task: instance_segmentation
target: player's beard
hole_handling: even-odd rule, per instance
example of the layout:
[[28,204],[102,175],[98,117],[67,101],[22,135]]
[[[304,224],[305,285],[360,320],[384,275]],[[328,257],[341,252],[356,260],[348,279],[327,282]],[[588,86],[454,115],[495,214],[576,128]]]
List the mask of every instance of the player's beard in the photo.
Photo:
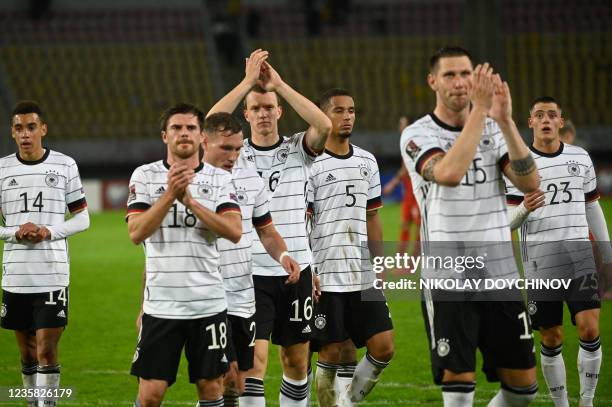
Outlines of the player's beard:
[[182,148],[180,144],[177,144],[174,150],[173,154],[179,158],[184,159],[186,159],[192,157],[197,151],[198,153],[198,149],[194,148],[194,144],[190,144],[190,148],[186,149]]
[[341,132],[337,135],[341,138],[344,139],[349,139],[352,134],[352,132]]

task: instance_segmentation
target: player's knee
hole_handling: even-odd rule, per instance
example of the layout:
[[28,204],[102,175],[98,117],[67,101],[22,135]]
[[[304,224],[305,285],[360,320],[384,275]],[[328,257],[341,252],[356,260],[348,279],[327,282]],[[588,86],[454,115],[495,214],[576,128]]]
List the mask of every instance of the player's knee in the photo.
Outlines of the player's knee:
[[322,346],[318,353],[318,360],[322,362],[335,364],[342,362],[343,349],[340,343],[334,343]]
[[198,390],[199,396],[201,400],[215,400],[222,396],[224,391],[223,381],[222,378],[219,378],[214,380],[205,380],[198,382]]
[[378,336],[376,340],[368,342],[368,353],[377,360],[384,362],[389,362],[393,358],[394,354],[394,343],[391,335],[385,335],[384,332],[382,336]]
[[555,348],[559,346],[563,343],[563,332],[561,327],[551,327],[553,328],[540,329],[541,337],[541,342],[546,346],[550,348]]
[[148,391],[144,394],[140,393],[138,398],[140,403],[140,407],[157,407],[161,406],[162,401],[163,397],[163,392]]
[[388,342],[390,343],[384,345],[384,346],[377,348],[375,352],[374,353],[370,352],[371,356],[378,360],[382,362],[388,362],[393,358],[394,354],[394,346],[392,342]]
[[55,347],[45,346],[39,346],[36,354],[39,365],[52,365],[57,364],[57,350]]
[[585,325],[587,326],[583,326],[579,327],[579,338],[584,341],[592,341],[599,337],[599,330],[597,326],[595,325]]
[[293,370],[297,372],[307,372],[308,364],[307,360],[305,358],[294,355],[293,355],[286,358],[285,357],[284,363],[285,361],[284,366],[289,369]]

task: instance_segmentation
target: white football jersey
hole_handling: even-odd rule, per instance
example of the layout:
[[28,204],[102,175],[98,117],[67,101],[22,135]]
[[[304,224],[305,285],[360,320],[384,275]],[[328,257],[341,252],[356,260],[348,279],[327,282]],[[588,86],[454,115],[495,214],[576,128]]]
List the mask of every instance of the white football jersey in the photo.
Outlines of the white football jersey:
[[[311,261],[311,253],[307,238],[305,221],[307,184],[311,166],[316,157],[308,148],[305,143],[305,131],[289,137],[282,138],[274,145],[267,147],[260,147],[253,144],[250,139],[246,139],[237,164],[237,168],[247,168],[254,169],[259,175],[263,179],[270,204],[270,210],[275,227],[286,243],[289,254],[300,266],[302,270],[309,266]],[[265,276],[287,276],[286,272],[279,263],[269,256],[256,234],[253,235],[253,274]]]
[[319,277],[322,291],[337,292],[348,292],[365,290],[371,288],[376,277],[372,267],[368,245],[366,212],[382,207],[379,169],[375,158],[371,153],[351,144],[348,155],[340,156],[326,150],[313,164],[310,182],[309,210],[312,214],[312,226],[311,239],[313,254],[313,266]]
[[242,236],[237,245],[226,239],[220,239],[218,245],[221,256],[221,270],[228,303],[228,314],[247,318],[255,314],[255,298],[252,274],[252,240],[255,233],[254,228],[264,227],[272,223],[272,218],[269,211],[269,204],[263,180],[253,169],[235,168],[232,173],[234,187],[236,191],[236,197],[242,213]]
[[[432,247],[449,249],[450,245],[436,245],[435,242],[457,242],[458,251],[449,250],[448,253],[464,252],[475,255],[482,255],[486,254],[486,271],[480,270],[479,275],[498,276],[515,275],[517,271],[511,246],[499,242],[511,242],[511,237],[507,212],[502,170],[508,162],[506,143],[498,126],[494,120],[487,117],[481,139],[471,164],[459,185],[455,187],[444,186],[425,180],[421,175],[422,167],[429,157],[437,152],[447,152],[457,140],[462,128],[448,126],[431,113],[418,120],[404,130],[401,137],[400,145],[402,157],[411,177],[414,192],[422,215],[421,236],[424,254],[435,255],[427,248]],[[437,270],[424,268],[424,275],[431,270],[436,277],[455,278],[462,277],[452,270]]]
[[[531,154],[535,161],[541,178],[540,188],[545,194],[545,205],[530,213],[520,229],[522,255],[525,262],[529,262],[529,269],[537,268],[542,274],[546,268],[558,275],[560,267],[572,265],[568,272],[575,271],[578,260],[592,262],[592,248],[589,242],[589,230],[586,214],[585,203],[599,199],[594,168],[590,155],[581,147],[561,143],[558,151],[554,153],[543,153],[530,146]],[[506,179],[508,204],[517,205],[523,201],[525,195],[514,187],[510,181]],[[582,241],[588,243],[567,243],[573,241]]]
[[[144,297],[144,312],[155,317],[170,319],[193,319],[211,316],[227,309],[227,303],[222,278],[219,270],[220,256],[217,246],[219,239],[215,233],[207,229],[196,216],[184,207],[180,202],[176,201],[165,217],[160,227],[143,242],[146,258],[146,279]],[[240,212],[230,173],[222,169],[204,163],[195,169],[195,176],[188,188],[191,194],[200,204],[217,213],[229,211]],[[165,160],[143,165],[135,170],[129,183],[128,216],[148,210],[166,191],[169,166]]]
[[[47,227],[64,223],[67,210],[74,213],[84,209],[87,205],[77,166],[72,158],[61,153],[48,149],[39,161],[24,161],[15,153],[0,159],[0,209],[2,213],[4,225],[8,227],[19,226],[28,222]],[[69,285],[69,259],[67,239],[60,239],[32,244],[25,241],[19,243],[5,242],[3,253],[2,288],[7,291],[17,293],[38,293],[58,290]]]

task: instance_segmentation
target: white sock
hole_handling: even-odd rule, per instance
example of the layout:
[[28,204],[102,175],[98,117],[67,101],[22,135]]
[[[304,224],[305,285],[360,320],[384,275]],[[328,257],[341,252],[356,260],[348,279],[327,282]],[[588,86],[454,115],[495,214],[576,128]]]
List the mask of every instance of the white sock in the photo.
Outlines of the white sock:
[[502,383],[501,388],[492,400],[488,403],[487,407],[524,407],[531,403],[535,398],[537,393],[538,388],[537,382],[528,387],[522,388],[509,386]]
[[223,407],[224,405],[224,401],[223,397],[221,397],[216,400],[200,400],[196,405],[196,407]]
[[444,404],[444,407],[471,407],[473,404],[476,382],[460,382],[456,381],[454,382],[444,382],[442,385],[442,392]]
[[550,348],[541,343],[541,366],[543,374],[549,390],[551,399],[556,407],[569,407],[568,395],[566,385],[566,371],[562,351],[562,344],[555,348]]
[[308,380],[307,377],[299,380],[290,379],[283,374],[280,390],[279,399],[280,407],[306,407],[307,401]]
[[337,405],[337,396],[335,383],[336,379],[336,373],[339,367],[338,365],[330,364],[318,361],[317,363],[316,376],[316,383],[317,399],[320,407],[332,407]]
[[[38,362],[34,361],[35,362],[22,362],[22,380],[24,388],[35,388],[36,386]],[[28,407],[38,407],[38,401],[36,397],[27,397]]]
[[352,381],[356,367],[357,363],[356,361],[340,365],[336,373],[336,377],[335,381],[336,385],[336,394],[341,395],[348,388]]
[[[39,387],[51,389],[55,389],[59,388],[60,376],[60,364],[55,365],[39,366],[37,370],[36,386]],[[57,397],[40,397],[39,400],[39,407],[55,407],[57,404]]]
[[245,380],[245,389],[239,399],[239,407],[265,407],[264,385],[263,380],[258,378],[252,377],[247,377]]
[[314,382],[313,371],[312,366],[309,365],[307,373],[307,378],[308,382],[307,389],[307,404],[306,402],[307,407],[311,407],[311,391],[313,380]]
[[378,381],[379,377],[384,369],[388,366],[388,362],[382,362],[375,359],[368,353],[366,353],[357,366],[351,383],[347,390],[347,394],[352,402],[359,402],[363,400],[367,394],[369,394]]
[[580,383],[580,397],[583,406],[592,406],[594,396],[597,385],[602,359],[602,351],[599,337],[598,337],[592,341],[586,341],[580,340],[580,347],[578,353],[578,368]]

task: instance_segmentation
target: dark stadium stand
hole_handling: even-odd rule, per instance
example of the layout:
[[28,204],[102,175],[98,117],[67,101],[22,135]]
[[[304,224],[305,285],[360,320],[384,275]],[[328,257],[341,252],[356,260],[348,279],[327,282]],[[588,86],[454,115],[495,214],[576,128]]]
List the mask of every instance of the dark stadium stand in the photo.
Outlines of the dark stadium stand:
[[161,111],[169,105],[178,101],[190,101],[203,106],[210,106],[214,100],[201,9],[186,10],[124,10],[55,12],[48,20],[34,21],[6,12],[0,15],[3,34],[0,38],[0,65],[6,76],[5,83],[13,100],[27,98],[39,101],[53,120],[52,132],[55,138],[70,139],[88,138],[103,139],[120,139],[158,136],[157,119]]

